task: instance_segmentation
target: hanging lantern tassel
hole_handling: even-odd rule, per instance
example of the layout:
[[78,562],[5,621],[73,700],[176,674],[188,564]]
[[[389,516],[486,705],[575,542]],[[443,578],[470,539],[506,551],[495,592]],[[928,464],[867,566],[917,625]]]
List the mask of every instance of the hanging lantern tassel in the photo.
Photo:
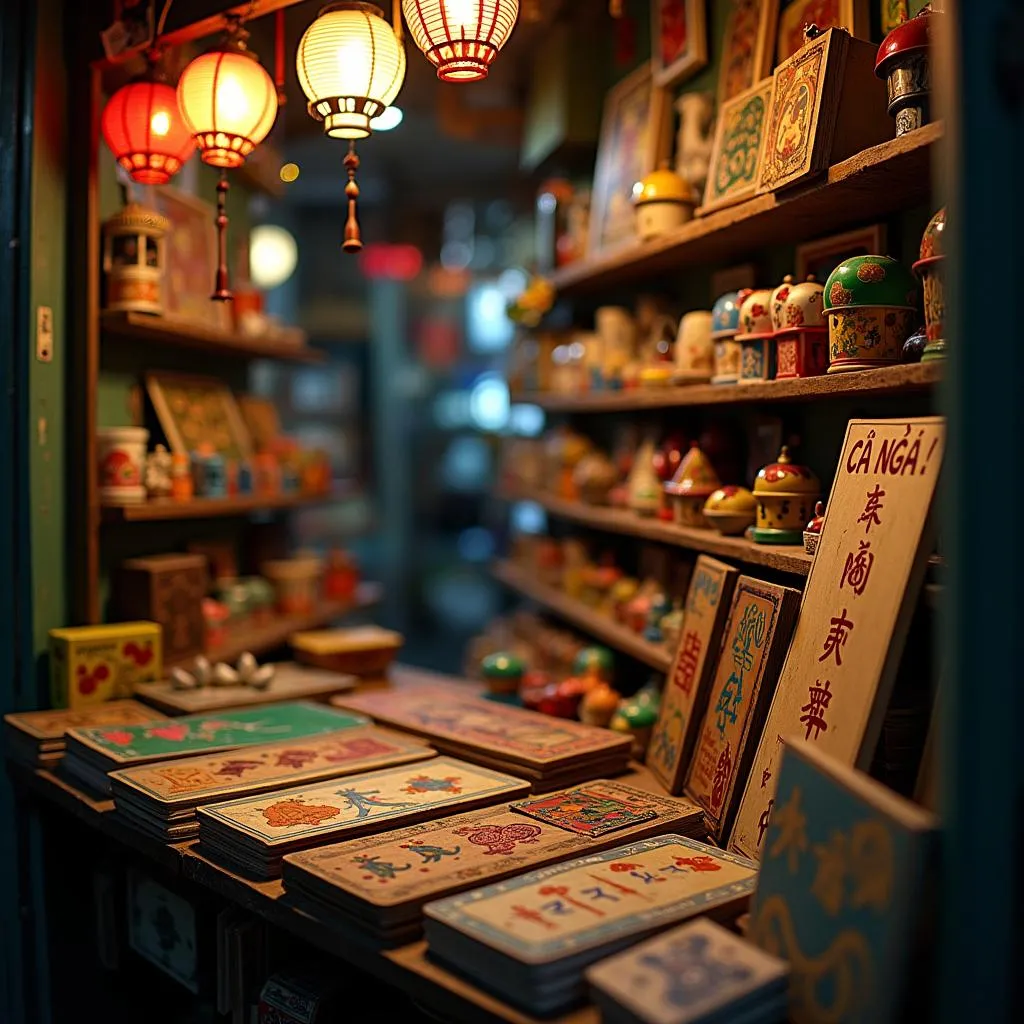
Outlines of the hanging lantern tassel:
[[344,159],[344,164],[348,177],[348,181],[345,187],[345,194],[348,200],[348,214],[345,226],[342,247],[343,251],[349,253],[356,253],[361,250],[362,244],[359,225],[357,217],[357,200],[359,196],[359,188],[355,178],[360,162],[355,150],[354,141],[350,141],[349,149]]
[[227,259],[227,237],[228,217],[226,211],[226,200],[229,187],[226,170],[222,167],[220,178],[217,184],[217,213],[215,221],[217,229],[218,245],[218,263],[215,280],[215,287],[211,298],[216,301],[229,301],[234,298],[229,286]]

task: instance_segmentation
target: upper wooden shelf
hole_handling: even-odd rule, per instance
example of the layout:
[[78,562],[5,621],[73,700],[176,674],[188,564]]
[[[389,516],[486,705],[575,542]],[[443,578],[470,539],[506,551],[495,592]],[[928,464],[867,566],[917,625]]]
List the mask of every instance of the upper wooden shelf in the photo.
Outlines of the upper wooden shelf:
[[312,364],[319,364],[326,361],[326,353],[305,344],[296,344],[264,337],[251,337],[210,327],[142,313],[103,313],[102,328],[105,335],[145,343],[180,347],[243,358],[263,358]]
[[649,242],[628,244],[566,266],[553,274],[552,282],[559,292],[593,290],[614,286],[636,278],[647,278],[686,266],[725,263],[763,247],[800,242],[890,214],[909,205],[926,201],[930,195],[933,146],[943,136],[943,123],[936,122],[866,150],[831,167],[827,174],[812,184],[754,198],[691,221],[672,232]]
[[251,495],[220,498],[195,498],[188,501],[156,500],[130,505],[106,505],[102,507],[102,521],[109,523],[176,520],[239,516],[257,512],[293,509],[328,503],[343,498],[333,494],[319,495],[283,495],[273,496]]
[[909,364],[875,369],[747,384],[725,385],[702,384],[682,386],[639,387],[626,390],[603,390],[574,393],[521,393],[513,396],[513,402],[534,404],[552,412],[610,412],[684,406],[697,406],[776,401],[800,401],[847,396],[876,396],[924,390],[937,384],[942,378],[942,361],[933,361],[928,363]]

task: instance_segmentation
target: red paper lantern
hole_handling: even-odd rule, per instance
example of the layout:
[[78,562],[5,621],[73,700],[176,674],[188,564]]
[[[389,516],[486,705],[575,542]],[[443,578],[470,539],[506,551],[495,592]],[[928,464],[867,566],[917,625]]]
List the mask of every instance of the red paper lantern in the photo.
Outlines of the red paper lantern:
[[179,112],[175,88],[148,75],[126,84],[112,96],[102,115],[101,127],[104,138],[119,164],[135,182],[146,185],[164,185],[182,167],[195,149],[195,143]]

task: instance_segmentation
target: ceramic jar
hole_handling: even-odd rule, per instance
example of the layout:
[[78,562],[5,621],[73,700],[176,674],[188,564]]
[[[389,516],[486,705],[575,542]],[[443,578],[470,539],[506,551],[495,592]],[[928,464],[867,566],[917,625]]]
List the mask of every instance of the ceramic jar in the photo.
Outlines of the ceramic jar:
[[827,325],[824,314],[823,287],[811,274],[806,281],[787,287],[785,295],[776,307],[773,300],[772,316],[776,356],[776,379],[787,379],[813,376],[825,373],[827,366]]
[[734,384],[739,380],[741,345],[735,338],[739,325],[740,306],[750,290],[744,290],[725,293],[717,299],[712,308],[712,338],[714,346],[714,373],[710,381],[714,384]]
[[611,306],[597,308],[595,316],[596,329],[600,339],[603,384],[607,387],[621,387],[623,372],[627,365],[634,361],[636,354],[636,324],[626,308]]
[[829,373],[876,368],[900,362],[903,343],[912,331],[916,321],[917,286],[912,274],[899,262],[887,256],[869,255],[849,258],[834,269],[825,283],[824,306],[829,332]]
[[734,485],[727,485],[716,490],[709,496],[703,507],[703,514],[707,521],[722,535],[741,535],[754,524],[756,512],[756,498],[747,488]]
[[916,16],[895,27],[882,42],[876,59],[875,74],[887,82],[888,112],[895,120],[897,137],[920,127],[929,122],[930,68],[930,39],[932,28],[932,16],[929,5]]
[[693,189],[681,176],[670,169],[665,161],[659,168],[642,179],[634,196],[637,235],[642,240],[648,240],[670,232],[692,218],[696,200]]
[[814,516],[807,524],[803,532],[804,547],[807,554],[815,555],[824,522],[824,502],[818,501],[815,505]]
[[914,263],[913,270],[922,279],[924,302],[925,328],[927,343],[920,358],[924,362],[943,358],[946,353],[946,344],[944,336],[944,318],[945,312],[944,285],[946,208],[942,207],[931,219],[922,236],[918,261]]
[[671,481],[663,485],[672,508],[674,521],[679,525],[692,528],[706,529],[708,524],[703,515],[703,507],[709,496],[721,485],[712,465],[695,441],[684,457]]
[[640,446],[634,459],[627,483],[628,497],[628,506],[635,513],[642,516],[652,516],[657,514],[662,502],[662,486],[654,467],[654,441],[648,438]]
[[164,216],[135,202],[131,202],[104,223],[103,268],[106,280],[105,310],[141,312],[159,315],[163,313],[163,286],[165,259],[165,237],[171,223]]
[[714,369],[714,343],[712,339],[712,328],[713,316],[710,311],[691,311],[682,317],[675,343],[674,358],[675,367],[673,377],[676,383],[703,383],[710,380]]
[[752,538],[755,542],[767,544],[801,544],[803,530],[820,495],[820,482],[810,469],[792,462],[788,448],[783,446],[776,462],[764,466],[758,473],[753,490],[757,502],[756,525],[752,532]]
[[147,429],[132,427],[100,428],[97,432],[97,451],[100,501],[105,504],[132,504],[146,501],[147,495],[144,479],[146,460],[146,449],[149,433]]
[[[772,337],[771,306],[775,293],[768,289],[760,289],[748,293],[741,305],[739,316],[739,327],[734,341],[740,344],[740,369],[738,383],[743,384],[762,382],[773,378],[775,355]],[[788,289],[791,278],[775,292]]]

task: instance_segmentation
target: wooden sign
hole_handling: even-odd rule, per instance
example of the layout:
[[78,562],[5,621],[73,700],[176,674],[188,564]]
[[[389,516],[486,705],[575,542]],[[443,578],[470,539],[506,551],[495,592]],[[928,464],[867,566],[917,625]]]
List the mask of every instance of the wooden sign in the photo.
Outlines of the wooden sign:
[[703,203],[698,213],[702,215],[753,196],[756,191],[758,169],[772,89],[772,78],[768,77],[723,104],[717,121]]
[[694,757],[690,763],[684,791],[705,809],[706,823],[720,844],[731,823],[737,800],[747,780],[750,764],[779,674],[779,670],[789,642],[800,599],[798,590],[741,576],[737,582]]
[[738,573],[734,568],[707,555],[697,557],[687,594],[684,620],[671,671],[667,678],[656,723],[646,757],[646,765],[671,794],[680,794],[705,706],[722,633]]
[[865,775],[836,762],[806,740],[787,742],[781,765],[777,801],[769,822],[747,939],[791,964],[789,1019],[799,1024],[868,1021],[883,1024],[914,1018],[904,1003],[928,894],[924,886],[936,840],[936,818]]
[[931,547],[929,516],[942,462],[945,420],[936,417],[895,420],[853,420],[849,424],[826,512],[825,523],[804,593],[799,619],[730,840],[731,847],[751,857],[757,857],[772,808],[776,773],[783,739],[797,734],[843,763],[867,769],[873,756],[910,619],[915,607]]

